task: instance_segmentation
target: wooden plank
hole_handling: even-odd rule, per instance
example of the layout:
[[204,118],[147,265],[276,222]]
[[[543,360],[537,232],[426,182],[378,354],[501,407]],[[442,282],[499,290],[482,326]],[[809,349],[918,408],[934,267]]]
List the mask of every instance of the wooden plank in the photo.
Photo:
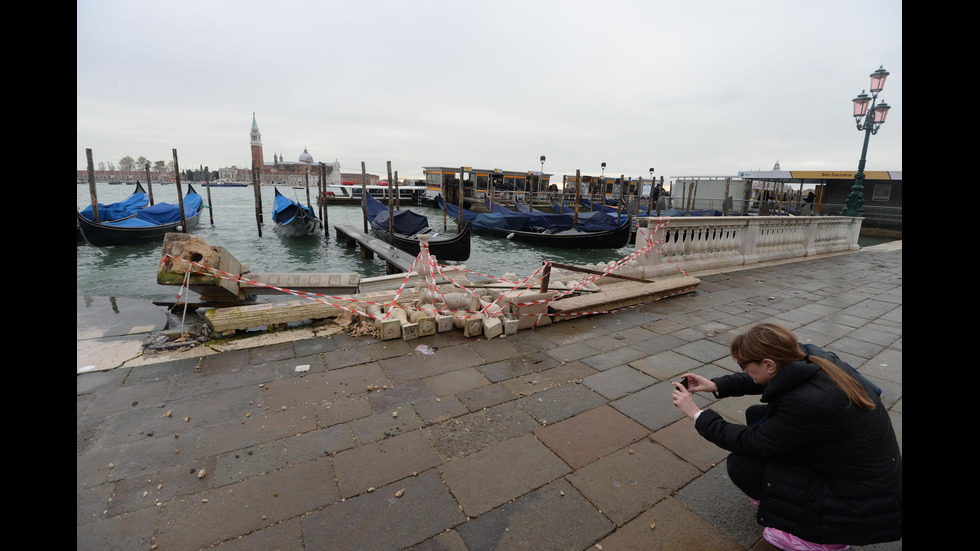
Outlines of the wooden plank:
[[402,272],[408,272],[413,264],[416,257],[390,244],[348,225],[334,225],[339,239],[345,239],[350,247],[352,240],[362,246],[362,251],[366,250],[379,256],[391,266],[398,268]]
[[349,295],[359,292],[360,275],[355,273],[264,273],[252,274],[243,274],[243,278],[257,282],[244,281],[240,282],[240,288],[248,294],[254,295],[277,294],[282,294],[282,291],[267,287],[265,285],[303,292],[331,295]]
[[559,263],[551,262],[551,266],[562,269],[573,271],[586,273],[608,277],[643,283],[648,283],[652,281],[644,279],[612,273],[608,273],[583,267]]
[[297,299],[290,301],[221,308],[205,311],[205,318],[212,330],[219,333],[232,330],[239,330],[261,326],[282,324],[291,322],[331,318],[345,312],[342,308],[305,299]]
[[[361,311],[366,310],[368,303],[383,303],[394,298],[395,291],[374,293],[364,293],[333,300],[329,303],[319,302],[310,299],[298,298],[294,300],[236,306],[205,311],[205,319],[212,330],[218,333],[235,330],[241,330],[254,327],[331,318],[342,314],[352,309]],[[413,301],[418,297],[412,292],[406,291],[399,298],[404,301]]]
[[602,312],[645,303],[664,298],[694,291],[700,284],[700,279],[688,276],[679,276],[652,282],[625,282],[603,286],[600,292],[565,298],[549,303],[549,312],[553,315],[556,322],[581,317],[573,314],[589,315],[595,312]]

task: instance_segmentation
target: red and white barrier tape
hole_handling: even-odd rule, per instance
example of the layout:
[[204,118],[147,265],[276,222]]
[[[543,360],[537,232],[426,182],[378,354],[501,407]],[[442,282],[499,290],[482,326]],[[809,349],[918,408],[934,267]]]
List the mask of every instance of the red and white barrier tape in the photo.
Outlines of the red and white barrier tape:
[[[403,292],[422,254],[421,250],[390,302],[374,302],[288,289],[250,279],[167,254],[161,264],[168,258],[184,262],[201,270],[188,270],[177,296],[178,301],[188,287],[189,273],[232,280],[272,289],[291,295],[336,307],[351,313],[377,320],[387,320],[394,306]],[[656,246],[664,244],[663,240],[653,241],[652,237],[655,231],[667,225],[668,220],[662,220],[646,240],[646,245],[623,258],[609,264],[598,274],[592,274],[572,287],[558,293],[553,297],[520,303],[509,297],[504,307],[510,304],[520,307],[546,303],[563,298],[604,277],[615,272],[639,256],[656,250]],[[517,296],[532,292],[531,285],[526,282],[533,280],[551,262],[546,260],[534,273],[518,282],[498,278],[462,268],[456,270],[478,275],[513,285],[510,290],[504,293],[478,311],[460,310],[449,311],[434,309],[441,313],[459,313],[470,314],[467,318],[486,312],[493,305],[500,306],[500,301],[510,293],[525,287]],[[428,255],[428,268],[425,272],[425,284],[433,300],[433,307],[437,296],[444,304],[443,294],[438,291],[435,275],[441,276],[454,286],[474,296],[481,297],[477,293],[461,285],[447,275],[432,256]],[[686,292],[691,288],[684,288],[668,295],[634,305],[608,310],[553,314],[557,316],[582,316],[616,312],[647,304]],[[386,314],[380,318],[367,312],[341,305],[334,301],[357,304],[388,306]],[[512,313],[512,315],[536,316],[535,328],[544,312],[533,314]],[[686,276],[686,272],[671,261],[664,258]],[[429,252],[428,243],[422,243],[425,253]],[[663,255],[662,248],[658,252]]]

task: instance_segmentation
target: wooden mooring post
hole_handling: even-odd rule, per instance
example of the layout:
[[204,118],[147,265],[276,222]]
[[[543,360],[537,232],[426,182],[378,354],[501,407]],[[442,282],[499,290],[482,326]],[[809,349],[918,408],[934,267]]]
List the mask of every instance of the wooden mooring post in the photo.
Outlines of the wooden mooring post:
[[182,233],[187,233],[186,222],[184,210],[183,195],[181,187],[179,167],[177,150],[174,148],[172,151],[174,164],[175,182],[177,190],[179,210],[180,208],[181,230]]
[[387,161],[388,189],[388,198],[389,216],[388,220],[389,232],[389,244],[394,244],[394,214],[393,210],[394,206],[393,193],[394,187],[392,179],[391,161]]
[[323,221],[324,235],[325,238],[329,237],[328,222],[327,215],[328,217],[328,208],[326,198],[326,184],[325,165],[322,161],[320,164],[320,179],[318,187],[318,195],[320,198],[320,202],[321,220]]
[[208,207],[210,218],[210,222],[213,227],[214,224],[213,212],[210,185],[210,180],[209,167],[205,166],[205,184],[207,192],[208,203]]
[[147,188],[149,201],[149,205],[153,206],[154,202],[152,190],[152,180],[150,170],[150,164],[147,162],[145,165],[146,176],[147,180]]
[[[366,235],[368,232],[368,225],[366,209],[366,205],[362,198],[361,206],[363,222],[363,230]],[[362,175],[362,196],[367,193],[366,185],[366,167],[365,162],[361,161]]]
[[253,160],[252,171],[252,181],[255,200],[255,214],[259,238],[262,236],[262,206],[260,186],[260,178],[259,171],[260,167],[257,166],[257,162]]
[[100,221],[96,187],[94,173],[94,168],[92,154],[92,149],[86,149],[87,165],[87,169],[91,202],[93,211],[93,221],[99,223]]

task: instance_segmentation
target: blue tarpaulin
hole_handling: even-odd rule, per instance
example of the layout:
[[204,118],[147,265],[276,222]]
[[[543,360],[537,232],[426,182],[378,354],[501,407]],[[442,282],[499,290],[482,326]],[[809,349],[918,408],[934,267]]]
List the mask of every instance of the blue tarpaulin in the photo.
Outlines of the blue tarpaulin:
[[274,198],[273,213],[273,221],[280,225],[285,225],[291,222],[296,216],[300,209],[305,210],[310,218],[316,218],[314,211],[310,207],[304,206],[278,193]]
[[[103,223],[127,217],[135,213],[148,204],[148,197],[146,193],[137,192],[130,195],[126,200],[106,205],[99,203],[98,207],[99,221]],[[93,210],[90,204],[81,211],[81,215],[89,220],[93,220],[92,214]]]
[[[117,221],[109,224],[118,227],[149,227],[181,222],[179,205],[163,202],[140,210],[135,217]],[[183,199],[184,219],[199,215],[202,205],[202,197],[196,193],[188,193]]]

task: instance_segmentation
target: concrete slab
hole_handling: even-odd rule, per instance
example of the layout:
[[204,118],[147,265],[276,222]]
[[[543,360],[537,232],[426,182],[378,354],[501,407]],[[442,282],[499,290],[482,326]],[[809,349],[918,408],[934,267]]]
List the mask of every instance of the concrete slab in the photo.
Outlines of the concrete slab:
[[470,367],[438,375],[425,379],[425,383],[432,391],[437,396],[443,397],[453,395],[471,389],[490,384],[490,381],[485,377],[475,368]]
[[333,482],[333,472],[328,457],[277,471],[217,489],[207,491],[174,501],[161,511],[156,540],[160,548],[201,548],[293,518],[299,513],[328,505],[339,500],[339,495]]
[[658,382],[658,380],[638,370],[626,365],[621,365],[585,378],[583,383],[609,400],[614,400]]
[[470,411],[475,411],[491,407],[512,400],[517,396],[507,388],[500,383],[496,383],[471,389],[457,394],[456,397],[461,404]]
[[437,469],[467,516],[476,517],[570,472],[570,468],[559,458],[531,434],[526,434],[498,444],[458,460],[447,463]]
[[453,420],[423,428],[422,432],[443,462],[451,461],[471,454],[496,444],[533,431],[540,426],[536,421],[519,407],[516,402],[513,401],[461,416]]
[[602,396],[581,383],[572,383],[561,385],[530,396],[523,397],[519,401],[520,406],[531,415],[543,426],[556,423],[605,404],[607,400]]
[[645,438],[591,463],[569,475],[567,479],[574,486],[607,517],[620,527],[633,518],[673,493],[701,474],[699,470],[661,446]]
[[655,431],[682,418],[683,414],[671,403],[670,396],[674,387],[668,382],[656,384],[612,402],[609,405],[636,422],[640,423],[650,431]]
[[535,435],[574,469],[578,469],[591,462],[647,436],[650,431],[609,406],[601,406],[560,422],[536,430]]
[[677,501],[709,522],[717,530],[734,540],[746,549],[751,547],[761,539],[763,527],[757,523],[755,516],[757,509],[739,489],[728,479],[726,463],[723,462],[677,492],[674,497]]
[[[718,530],[709,522],[674,499],[667,498],[637,517],[621,528],[598,542],[595,548],[612,549],[641,549],[647,551],[672,551],[680,549],[699,549],[717,551],[743,551],[747,548]],[[761,548],[756,551],[768,551],[772,548]]]
[[347,498],[367,492],[371,488],[379,488],[395,481],[429,469],[437,465],[438,459],[426,440],[417,430],[411,433],[396,436],[377,442],[356,447],[336,454],[332,460],[336,475],[336,482],[342,497]]
[[583,549],[610,532],[614,525],[563,478],[541,488],[528,493],[456,528],[464,542],[468,551],[493,551],[503,549],[533,549],[537,551],[566,551],[570,549]]
[[694,427],[694,421],[687,417],[683,418],[653,433],[650,438],[668,449],[679,457],[693,465],[704,473],[719,464],[728,456],[729,452],[698,436]]
[[409,476],[372,491],[313,512],[301,519],[306,548],[327,551],[361,551],[367,548],[384,549],[403,549],[420,543],[464,521],[465,517],[435,471],[430,470],[415,476]]

